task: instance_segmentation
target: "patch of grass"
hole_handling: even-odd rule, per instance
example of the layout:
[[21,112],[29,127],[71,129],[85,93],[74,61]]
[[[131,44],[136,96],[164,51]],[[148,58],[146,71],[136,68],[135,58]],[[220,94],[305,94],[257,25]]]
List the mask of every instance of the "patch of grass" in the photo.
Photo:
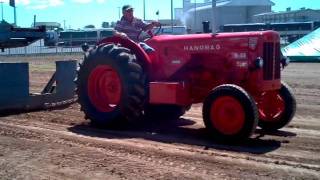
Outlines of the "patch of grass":
[[67,54],[61,55],[61,54],[59,55],[39,55],[29,56],[31,55],[25,56],[0,56],[1,62],[45,62],[49,61],[52,62],[62,60],[69,60],[74,59],[79,60],[83,58],[83,55],[81,54]]
[[41,71],[41,72],[43,71],[45,72],[50,71],[54,71],[56,70],[56,66],[55,63],[49,63],[38,65],[40,64],[31,64],[33,63],[29,64],[29,70],[30,72]]
[[1,62],[9,62],[13,63],[24,62],[28,62],[29,64],[29,71],[32,72],[48,72],[55,71],[56,67],[55,63],[56,61],[67,60],[80,60],[84,57],[83,56],[82,54],[65,54],[61,55],[48,55],[22,56],[0,56]]

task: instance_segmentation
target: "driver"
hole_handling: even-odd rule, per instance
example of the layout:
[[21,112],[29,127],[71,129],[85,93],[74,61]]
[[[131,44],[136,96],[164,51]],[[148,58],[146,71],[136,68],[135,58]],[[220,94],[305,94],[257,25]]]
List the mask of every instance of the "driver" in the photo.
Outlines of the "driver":
[[156,27],[160,26],[160,23],[156,21],[152,21],[151,23],[146,23],[140,19],[137,18],[133,16],[133,7],[130,5],[125,5],[122,7],[122,11],[123,15],[121,19],[117,22],[114,29],[115,29],[114,33],[112,33],[116,36],[124,38],[129,38],[134,41],[139,43],[138,36],[141,30],[146,31],[150,30],[154,27]]

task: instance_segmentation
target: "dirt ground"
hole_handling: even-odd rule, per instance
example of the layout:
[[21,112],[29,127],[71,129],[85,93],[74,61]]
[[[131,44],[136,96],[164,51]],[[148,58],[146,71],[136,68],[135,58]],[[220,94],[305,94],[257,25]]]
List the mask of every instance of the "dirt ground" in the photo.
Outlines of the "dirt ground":
[[[157,120],[146,120],[138,122],[134,125],[117,129],[98,129],[91,126],[79,109],[79,104],[74,104],[65,109],[27,113],[0,117],[0,179],[198,179],[320,179],[320,63],[291,63],[283,74],[283,79],[293,88],[297,101],[297,113],[292,122],[286,127],[274,133],[267,134],[258,129],[252,138],[247,141],[237,145],[224,144],[213,141],[207,137],[201,117],[201,104],[195,104],[181,119],[169,121]],[[32,78],[34,90],[39,89],[41,83],[51,76],[34,71]]]

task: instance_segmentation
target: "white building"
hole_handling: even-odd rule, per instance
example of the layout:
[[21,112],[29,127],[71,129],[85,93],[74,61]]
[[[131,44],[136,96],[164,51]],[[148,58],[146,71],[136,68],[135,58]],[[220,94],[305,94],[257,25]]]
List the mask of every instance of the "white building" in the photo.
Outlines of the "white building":
[[32,27],[35,27],[46,26],[46,30],[53,30],[61,27],[61,24],[56,22],[37,22],[34,24],[32,24]]
[[310,9],[301,8],[300,10],[291,10],[291,8],[286,8],[288,9],[284,12],[270,12],[266,13],[258,14],[253,17],[253,21],[256,23],[274,23],[293,22],[301,22],[316,21],[320,21],[320,10],[316,10]]
[[[270,0],[217,0],[216,8],[217,20],[216,24],[218,28],[219,27],[225,24],[233,24],[252,23],[254,15],[264,13],[271,12],[271,7],[275,4]],[[202,22],[207,21],[212,22],[212,2],[209,0],[205,0],[204,3],[193,3],[189,0],[183,0],[183,15],[181,18],[183,23],[193,32],[203,32],[203,27]],[[212,24],[210,23],[210,29]]]

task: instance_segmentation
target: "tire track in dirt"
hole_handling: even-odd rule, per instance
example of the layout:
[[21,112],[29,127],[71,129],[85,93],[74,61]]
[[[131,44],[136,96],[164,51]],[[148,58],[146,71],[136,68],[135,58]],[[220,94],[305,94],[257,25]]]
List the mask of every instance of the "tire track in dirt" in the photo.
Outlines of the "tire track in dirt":
[[[45,134],[48,133],[53,134],[56,136],[62,136],[63,139],[66,136],[71,139],[75,138],[77,143],[79,143],[79,141],[96,140],[105,142],[106,141],[110,144],[117,144],[120,146],[132,146],[132,147],[124,149],[130,149],[133,148],[135,152],[139,152],[139,149],[145,153],[145,150],[148,149],[147,152],[154,154],[158,149],[153,148],[154,144],[155,144],[162,149],[169,149],[169,151],[164,151],[165,157],[172,157],[172,153],[168,156],[167,153],[177,152],[174,155],[181,158],[182,153],[184,156],[182,162],[166,162],[171,165],[178,164],[182,164],[184,168],[187,167],[187,169],[194,169],[193,165],[183,164],[184,161],[193,157],[189,153],[195,154],[194,153],[210,157],[211,159],[214,155],[215,162],[217,158],[219,161],[228,162],[233,165],[238,164],[244,165],[244,164],[253,166],[259,164],[258,167],[264,166],[269,168],[273,167],[277,167],[277,169],[289,169],[298,174],[302,172],[312,175],[316,175],[316,172],[320,170],[320,167],[316,165],[302,163],[298,163],[293,161],[287,160],[282,161],[276,158],[270,157],[259,157],[249,156],[245,154],[233,153],[231,152],[223,153],[216,151],[212,151],[211,149],[208,151],[192,148],[171,146],[164,144],[145,142],[141,140],[134,140],[133,142],[125,140],[114,140],[99,138],[92,138],[80,135],[81,136],[71,133],[72,132],[60,131],[36,127],[25,126],[15,125],[6,125],[9,126],[14,126],[11,128],[18,129],[16,128],[26,129],[29,131],[38,131]],[[155,159],[162,159],[158,157],[157,158],[147,158],[146,160],[150,160],[151,162]],[[203,169],[203,165],[195,168],[196,169]],[[206,172],[211,169],[204,169],[202,172]],[[111,132],[111,134],[118,134],[120,133]],[[0,123],[3,128],[4,124]],[[195,158],[199,161],[199,157]],[[207,159],[206,161],[203,163],[207,163]],[[128,152],[125,150],[124,153]],[[146,155],[148,157],[151,155]]]
[[[267,141],[279,141],[283,146],[287,146],[294,151],[298,151],[319,150],[319,145],[315,142],[319,141],[320,134],[317,128],[311,129],[302,128],[295,124],[295,122],[299,122],[303,120],[302,124],[308,124],[309,119],[304,120],[303,116],[296,116],[292,123],[291,123],[288,128],[281,129],[288,132],[289,132],[289,135],[286,135],[286,133],[280,133],[272,135],[268,134],[263,139]],[[78,112],[73,106],[71,108],[73,112],[69,114],[69,108],[64,111],[53,112],[41,113],[35,112],[35,114],[29,112],[28,118],[37,119],[37,121],[45,122],[49,122],[61,124],[65,124],[74,125],[80,122],[83,122],[82,113]],[[202,122],[201,112],[199,107],[191,109],[183,118],[191,120],[195,122],[192,128],[203,128],[204,126]],[[292,140],[290,133],[293,135],[295,136],[299,135],[299,138],[297,142]],[[318,124],[316,124],[317,120],[312,118],[311,124],[313,124],[313,127],[317,127]],[[190,134],[186,134],[191,137],[186,137],[189,138],[194,139]],[[209,144],[208,142],[204,142],[203,145]],[[8,117],[8,119],[12,119],[14,117]],[[159,133],[165,133],[160,130]],[[193,141],[199,141],[197,138]],[[54,116],[49,113],[55,114]],[[22,121],[17,119],[16,121]],[[286,154],[292,154],[291,152]]]
[[[284,79],[293,88],[298,101],[297,114],[291,123],[286,127],[274,133],[266,133],[258,129],[253,138],[244,144],[236,145],[229,145],[213,142],[204,135],[201,108],[201,104],[194,105],[179,122],[184,121],[190,122],[172,128],[168,122],[161,123],[157,122],[118,131],[98,129],[88,126],[88,121],[83,120],[83,115],[79,110],[79,106],[75,104],[64,110],[56,110],[30,113],[5,117],[0,117],[0,168],[6,167],[6,171],[0,171],[0,175],[9,179],[14,179],[18,177],[28,177],[23,170],[31,172],[37,177],[50,177],[44,179],[56,179],[88,177],[119,179],[233,179],[320,179],[320,135],[319,104],[319,86],[320,80],[318,74],[319,64],[299,64],[291,64],[284,72]],[[17,154],[21,153],[26,159],[35,157],[38,163],[32,160],[28,162],[20,161],[15,161],[15,155],[8,159],[4,152]],[[29,154],[25,154],[24,147],[30,148]],[[6,162],[10,162],[10,166],[6,166]],[[13,170],[6,173],[11,167]]]
[[[52,130],[46,130],[39,128],[28,128],[21,126],[3,127],[3,123],[1,126],[1,135],[9,136],[12,135],[16,138],[23,138],[28,137],[28,139],[32,137],[37,140],[43,142],[63,144],[72,147],[77,147],[83,149],[83,148],[93,150],[91,151],[102,153],[111,158],[107,158],[109,163],[115,164],[119,164],[123,165],[127,168],[130,167],[134,167],[142,172],[145,170],[149,173],[155,170],[161,172],[161,174],[167,174],[163,172],[166,172],[172,175],[168,177],[177,177],[185,179],[190,179],[191,176],[193,180],[194,179],[210,179],[211,177],[220,178],[226,178],[227,176],[222,173],[213,173],[208,176],[206,171],[199,172],[197,166],[198,165],[187,165],[182,162],[179,162],[175,160],[170,160],[170,157],[166,157],[160,158],[155,159],[156,156],[151,155],[141,150],[135,151],[131,153],[132,149],[127,149],[121,144],[115,143],[117,144],[104,143],[98,142],[102,140],[93,139],[81,137],[81,141],[79,141],[73,137],[70,137],[70,134],[61,134],[61,132],[57,132]],[[43,136],[44,134],[42,132],[32,133],[31,137],[25,135],[32,131],[44,131],[47,133],[53,133],[51,134],[57,138],[53,138],[49,136]],[[74,159],[78,157],[67,157],[65,158]],[[142,173],[140,179],[144,179]],[[16,131],[19,127],[18,133],[12,131]],[[130,177],[125,177],[130,179]]]
[[[285,150],[277,150],[273,152],[269,152],[267,156],[275,159],[279,159],[284,161],[301,162],[308,162],[308,160],[311,164],[316,164],[320,162],[319,158],[312,158],[314,152],[320,151],[319,145],[315,142],[319,142],[320,135],[319,131],[313,130],[306,130],[298,128],[284,128],[283,130],[291,133],[292,134],[298,134],[298,138],[294,137],[294,140],[287,135],[286,134],[282,135],[275,134],[275,135],[269,134],[262,138],[263,140],[272,142],[273,141],[277,141],[281,143],[281,149]],[[195,111],[200,110],[196,108],[194,111],[193,107],[188,114],[196,115],[196,117],[192,116],[184,116],[184,118],[194,120],[197,122],[197,127],[203,126],[202,122],[202,118],[199,118],[200,112],[196,113]],[[248,147],[243,147],[239,149],[235,148],[230,150],[240,151],[242,150],[250,152],[250,146]],[[125,132],[128,136],[139,137],[139,136],[143,137],[145,135],[131,135],[133,134],[137,134],[137,132]],[[210,144],[206,141],[198,143],[198,146],[206,146],[210,147]],[[34,121],[30,121],[32,122],[31,126],[39,126]],[[47,128],[51,128],[52,124],[48,123]],[[194,139],[189,141],[199,141],[199,139]],[[168,138],[168,136],[164,137],[158,138],[159,139],[163,138],[164,139]],[[117,135],[121,135],[122,131]],[[40,127],[43,126],[40,122]],[[193,138],[191,137],[185,137],[188,138]]]
[[[142,172],[146,171],[149,175],[145,177],[153,176],[157,177],[151,174],[153,173],[157,174],[157,170],[164,174],[168,173],[171,174],[169,177],[181,177],[185,179],[189,179],[190,177],[202,179],[210,179],[209,176],[204,173],[195,171],[196,169],[195,167],[179,166],[176,167],[177,164],[169,160],[165,159],[155,161],[153,156],[147,154],[142,152],[137,152],[137,155],[133,155],[130,151],[132,150],[124,148],[122,144],[115,144],[96,142],[100,140],[95,140],[89,139],[82,137],[80,141],[71,135],[67,133],[66,134],[56,131],[38,128],[28,128],[20,126],[5,127],[5,129],[2,125],[1,131],[1,135],[9,136],[11,135],[16,138],[29,139],[35,140],[43,143],[58,144],[69,147],[76,148],[86,149],[91,150],[93,154],[98,153],[104,154],[105,158],[103,159],[109,164],[117,167],[120,165],[124,166],[123,173],[131,168],[130,167]],[[97,163],[102,166],[106,166],[98,158],[90,159],[90,163]],[[69,159],[70,161],[77,160],[78,156],[73,156],[75,157],[69,156],[64,157],[64,159]],[[212,177],[221,178],[226,177],[218,174],[212,174]],[[138,179],[145,179],[143,174],[135,174],[135,176],[142,176]],[[46,135],[46,133],[51,133],[51,135]],[[130,175],[125,177],[130,179]],[[26,135],[30,133],[31,131],[32,135]],[[16,129],[21,128],[16,132],[12,132],[18,130]],[[81,152],[85,154],[87,153]]]

